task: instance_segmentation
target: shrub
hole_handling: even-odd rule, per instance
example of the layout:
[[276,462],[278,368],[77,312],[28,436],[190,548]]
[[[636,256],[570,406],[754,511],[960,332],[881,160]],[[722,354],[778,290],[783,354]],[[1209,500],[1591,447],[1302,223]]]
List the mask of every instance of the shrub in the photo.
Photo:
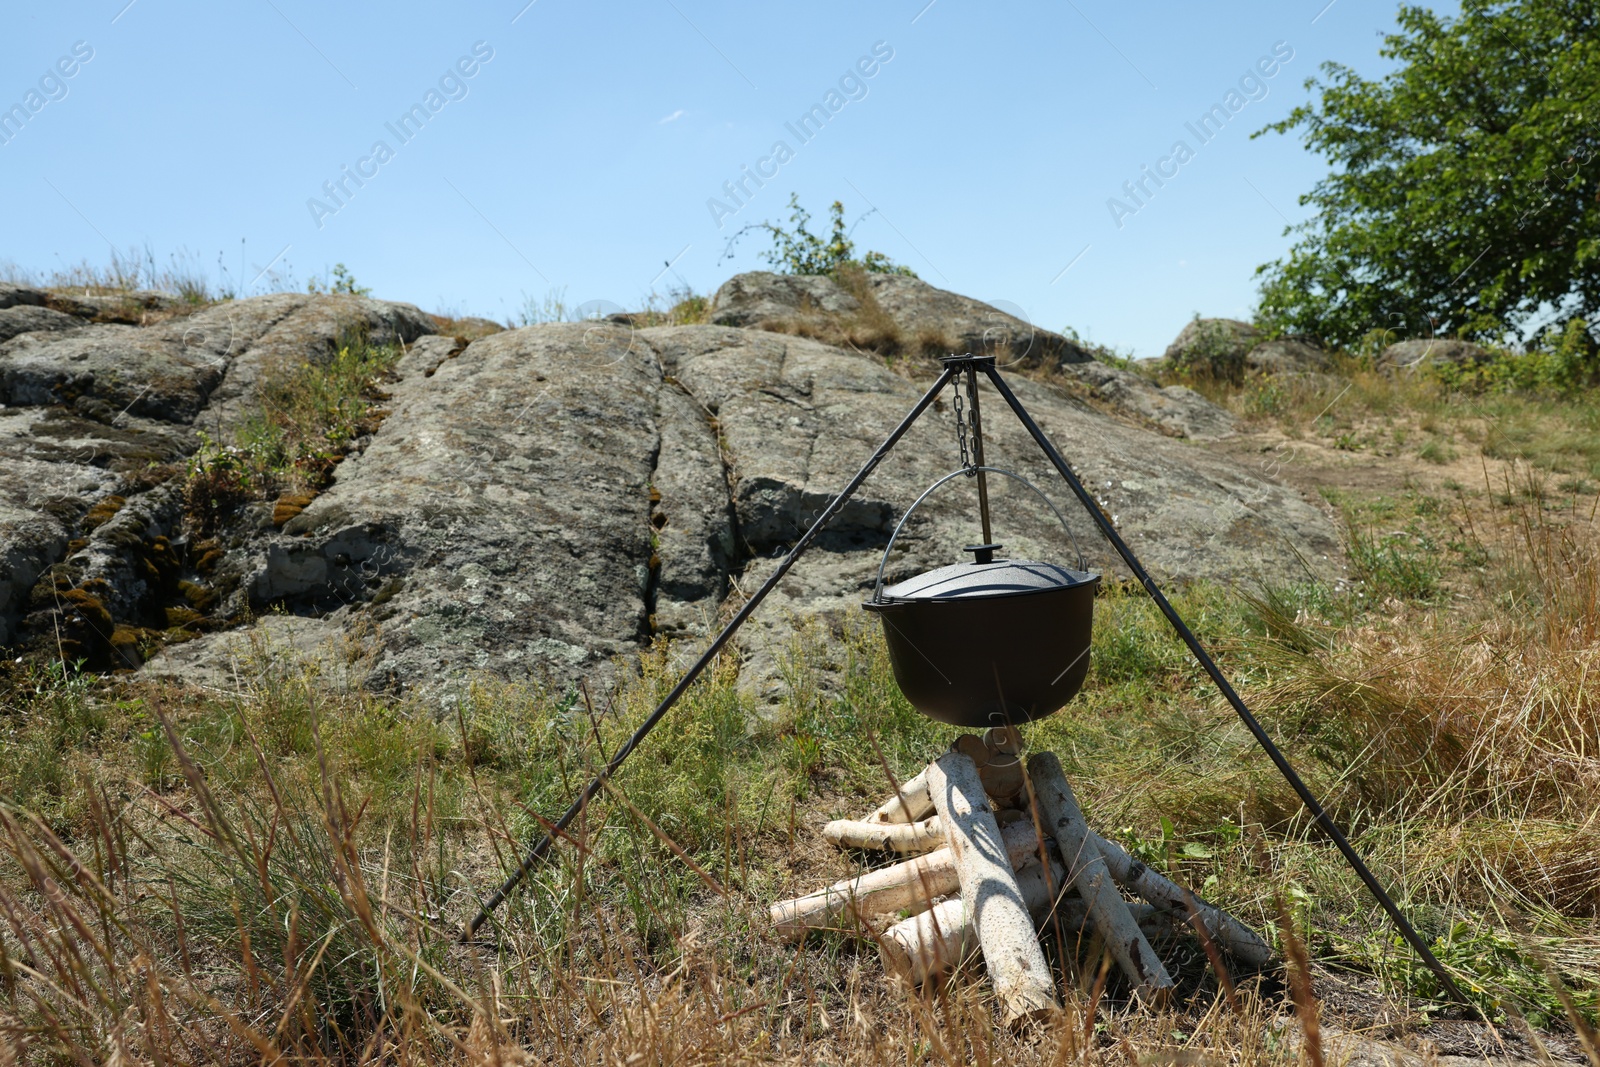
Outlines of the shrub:
[[768,220],[742,228],[729,243],[729,257],[737,240],[751,229],[765,230],[771,238],[772,247],[761,254],[763,259],[779,273],[799,275],[836,275],[842,268],[854,266],[869,273],[883,273],[917,277],[910,268],[895,263],[882,252],[868,251],[858,259],[844,221],[843,203],[835,200],[829,207],[831,234],[825,239],[808,231],[811,215],[800,205],[797,194],[792,194],[789,200],[791,228],[786,229]]
[[371,294],[371,288],[360,286],[353,275],[343,263],[336,263],[332,269],[329,276],[322,279],[312,278],[307,285],[307,292],[314,294],[344,294],[365,297]]
[[1432,367],[1432,374],[1445,386],[1468,392],[1547,391],[1565,395],[1575,394],[1600,383],[1600,353],[1588,323],[1582,320],[1571,320],[1564,327],[1548,329],[1523,351],[1499,350],[1487,363],[1437,364]]

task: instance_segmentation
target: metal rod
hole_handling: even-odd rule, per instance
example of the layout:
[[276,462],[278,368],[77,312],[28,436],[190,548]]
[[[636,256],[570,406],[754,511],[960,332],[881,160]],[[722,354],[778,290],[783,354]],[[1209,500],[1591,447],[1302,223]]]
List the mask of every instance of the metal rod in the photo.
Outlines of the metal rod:
[[966,366],[972,431],[983,544],[987,545],[993,542],[987,486],[982,432],[977,385],[977,370],[975,362],[968,362]]
[[622,745],[542,838],[530,848],[518,868],[480,909],[464,933],[469,939],[551,848],[555,839],[577,816],[699,676],[739,628],[780,581],[836,514],[936,398],[958,371],[947,366],[942,375],[805,532],[763,584],[751,596],[653,712]]
[[1317,824],[1327,833],[1371,894],[1384,909],[1407,942],[1427,964],[1447,992],[1461,1005],[1471,1004],[1429,948],[1245,704],[1203,646],[1181,618],[1046,435],[1028,413],[995,368],[991,359],[982,367],[1003,398],[1070,487],[1109,542],[1137,578],[1180,637],[1312,815]]

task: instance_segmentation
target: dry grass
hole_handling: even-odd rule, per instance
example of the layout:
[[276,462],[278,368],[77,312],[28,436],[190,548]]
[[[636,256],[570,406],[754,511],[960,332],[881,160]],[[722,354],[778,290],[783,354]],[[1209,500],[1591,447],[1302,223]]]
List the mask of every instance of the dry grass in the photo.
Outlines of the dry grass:
[[1472,1030],[1430,999],[1432,978],[1397,947],[1386,923],[1139,594],[1111,588],[1099,603],[1091,679],[1079,701],[1028,730],[1031,745],[1060,753],[1096,826],[1305,957],[1287,973],[1234,976],[1243,1010],[1231,1013],[1199,945],[1184,937],[1158,946],[1181,983],[1178,1007],[1159,1015],[1138,1009],[1089,945],[1049,945],[1065,1012],[1022,1035],[1000,1031],[980,966],[923,995],[887,981],[872,946],[837,934],[789,947],[767,931],[765,904],[834,880],[874,857],[838,855],[817,840],[822,821],[869,811],[889,785],[870,736],[901,779],[948,743],[954,731],[919,717],[898,693],[875,631],[805,629],[784,662],[787,696],[758,716],[731,656],[693,689],[558,852],[497,915],[484,942],[462,945],[457,931],[528,840],[674,681],[672,650],[658,646],[613,694],[484,684],[441,719],[432,708],[371,696],[259,646],[231,692],[172,689],[9,664],[0,731],[0,1043],[25,1063],[744,1063],[1287,1064],[1312,1055],[1293,1020],[1316,1018],[1323,1037],[1377,1026],[1404,1044],[1427,1038],[1468,1053],[1477,1039],[1532,1055],[1537,1041],[1568,1059],[1600,1004],[1600,700],[1600,542],[1593,516],[1545,489],[1556,476],[1525,465],[1449,506],[1419,495],[1413,520],[1466,531],[1461,549],[1439,553],[1439,594],[1363,596],[1313,587],[1269,591],[1250,601],[1210,587],[1178,591],[1179,605],[1498,1030]]
[[877,301],[868,272],[857,266],[846,266],[838,271],[834,280],[856,300],[857,308],[845,314],[833,313],[807,303],[803,304],[795,316],[756,324],[759,329],[811,338],[832,346],[876,354],[892,361],[897,359],[928,360],[954,353],[959,347],[954,339],[937,329],[923,327],[910,336]]
[[27,270],[10,261],[0,261],[0,281],[42,289],[98,296],[122,296],[144,292],[166,293],[175,296],[180,304],[195,307],[207,305],[234,296],[228,271],[220,256],[218,262],[223,281],[220,287],[214,284],[196,255],[187,251],[170,254],[165,264],[159,263],[149,245],[142,249],[111,250],[109,264],[95,264],[86,259],[74,265],[64,264],[50,271]]

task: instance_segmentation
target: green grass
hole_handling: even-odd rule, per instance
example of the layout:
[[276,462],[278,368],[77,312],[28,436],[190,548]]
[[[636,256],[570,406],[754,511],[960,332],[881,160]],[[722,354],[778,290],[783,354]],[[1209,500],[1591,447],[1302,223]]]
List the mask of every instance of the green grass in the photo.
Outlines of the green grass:
[[1348,541],[1347,548],[1352,563],[1371,595],[1377,598],[1398,597],[1402,599],[1425,601],[1435,598],[1440,590],[1441,571],[1438,549],[1426,537],[1406,534],[1377,535],[1365,532],[1354,532]]
[[231,441],[217,441],[200,431],[201,447],[189,460],[185,489],[189,513],[200,533],[211,533],[247,502],[270,499],[280,493],[303,494],[322,489],[335,466],[362,436],[373,432],[384,414],[382,386],[402,352],[398,345],[372,345],[358,332],[342,338],[328,358],[285,364],[268,370],[259,387],[259,408],[237,428]]

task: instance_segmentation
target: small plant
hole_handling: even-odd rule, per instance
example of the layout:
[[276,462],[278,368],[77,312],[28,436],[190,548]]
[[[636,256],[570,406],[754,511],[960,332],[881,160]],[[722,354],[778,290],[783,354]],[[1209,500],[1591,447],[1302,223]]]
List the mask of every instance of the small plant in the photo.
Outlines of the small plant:
[[1262,378],[1253,383],[1244,394],[1243,406],[1246,413],[1254,415],[1277,415],[1285,410],[1287,403],[1287,391],[1283,385],[1276,381],[1268,378]]
[[307,285],[307,292],[314,294],[342,294],[363,297],[370,296],[372,289],[358,285],[354,276],[343,263],[336,263],[330,272],[330,276],[324,279],[312,278]]
[[373,432],[382,413],[376,404],[383,398],[379,386],[401,354],[398,346],[373,346],[358,334],[346,337],[330,359],[285,365],[268,372],[259,389],[260,408],[241,423],[231,443],[218,442],[200,430],[201,447],[190,457],[185,485],[187,511],[200,533],[213,533],[246,504],[286,492],[302,493],[322,488],[339,460],[361,436]]
[[836,276],[842,268],[854,266],[868,273],[882,273],[917,277],[910,268],[894,263],[887,255],[870,250],[858,259],[844,220],[844,205],[836,200],[829,207],[830,233],[826,239],[810,232],[808,228],[811,216],[799,203],[797,194],[791,194],[789,201],[791,227],[787,229],[767,220],[741,228],[731,240],[724,258],[731,258],[734,245],[750,229],[765,230],[771,238],[772,247],[761,253],[763,259],[780,274]]
[[1351,561],[1368,586],[1373,596],[1379,598],[1393,596],[1405,600],[1427,601],[1439,593],[1441,573],[1436,551],[1426,539],[1402,534],[1391,534],[1380,537],[1367,533],[1357,533],[1350,539],[1349,550]]
[[1097,361],[1126,370],[1135,370],[1135,360],[1132,352],[1122,352],[1108,346],[1083,339],[1072,325],[1067,325],[1060,331],[1063,337],[1088,351]]
[[535,298],[530,294],[526,294],[514,320],[517,326],[539,325],[549,323],[573,321],[573,309],[568,306],[565,299],[565,287],[551,289],[541,298]]
[[1441,465],[1454,461],[1457,456],[1456,451],[1446,442],[1436,439],[1432,439],[1425,443],[1418,451],[1418,456],[1426,462]]
[[685,289],[671,291],[668,296],[674,301],[666,313],[669,324],[676,325],[687,325],[702,324],[708,321],[710,309],[710,300],[705,296]]
[[187,510],[200,533],[209,534],[214,532],[243,505],[260,497],[260,480],[256,471],[257,463],[247,450],[236,446],[219,444],[203,430],[196,432],[202,444],[189,459],[184,491]]

